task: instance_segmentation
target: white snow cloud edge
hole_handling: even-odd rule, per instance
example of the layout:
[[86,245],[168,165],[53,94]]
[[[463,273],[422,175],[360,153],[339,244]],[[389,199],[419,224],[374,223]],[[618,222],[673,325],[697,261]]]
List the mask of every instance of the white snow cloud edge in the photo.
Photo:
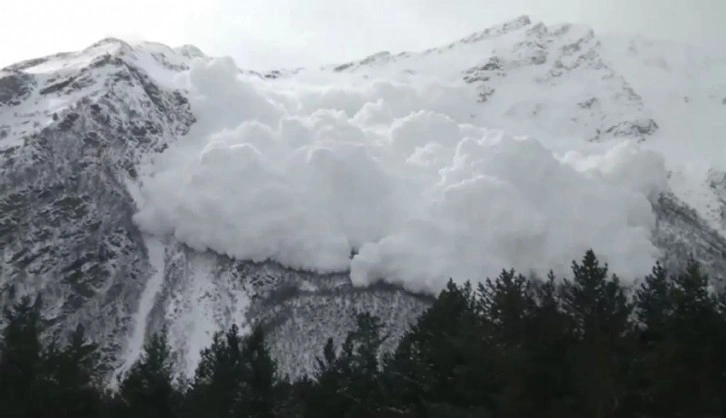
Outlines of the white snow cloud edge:
[[438,292],[450,277],[460,281],[496,276],[502,268],[566,271],[573,260],[592,247],[625,279],[648,273],[659,253],[649,239],[656,220],[648,198],[667,187],[665,163],[659,153],[642,149],[632,141],[616,142],[604,149],[582,146],[557,155],[535,139],[514,137],[465,122],[476,105],[469,87],[414,79],[388,81],[347,78],[329,83],[290,81],[261,82],[240,75],[232,59],[198,60],[191,70],[174,81],[189,90],[193,110],[199,121],[189,134],[158,157],[143,184],[143,202],[134,219],[145,232],[161,235],[170,234],[191,247],[254,261],[274,260],[292,268],[328,272],[349,270],[354,285],[364,286],[382,279],[414,291]]

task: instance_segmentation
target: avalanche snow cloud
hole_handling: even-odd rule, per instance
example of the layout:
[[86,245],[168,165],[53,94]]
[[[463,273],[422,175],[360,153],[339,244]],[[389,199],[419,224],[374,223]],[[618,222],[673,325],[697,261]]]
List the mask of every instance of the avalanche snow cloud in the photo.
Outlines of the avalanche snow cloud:
[[146,231],[160,235],[171,234],[196,250],[210,250],[240,259],[259,261],[271,259],[293,268],[323,272],[349,271],[356,286],[384,279],[415,291],[438,292],[449,277],[474,280],[496,275],[503,268],[564,270],[590,246],[626,278],[647,273],[659,254],[649,239],[655,220],[648,198],[666,187],[666,171],[662,156],[628,141],[598,146],[581,144],[556,154],[535,139],[509,136],[502,132],[466,123],[476,100],[467,86],[409,77],[385,81],[340,75],[319,81],[312,77],[264,82],[241,73],[230,58],[197,60],[190,70],[170,82],[188,90],[198,122],[191,132],[153,161],[145,178],[141,206],[134,220]]

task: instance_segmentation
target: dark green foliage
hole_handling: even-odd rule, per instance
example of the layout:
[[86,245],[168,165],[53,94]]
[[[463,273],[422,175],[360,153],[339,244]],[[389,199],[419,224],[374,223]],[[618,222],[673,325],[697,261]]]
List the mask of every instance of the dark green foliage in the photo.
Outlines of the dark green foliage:
[[96,345],[86,340],[83,328],[79,326],[70,336],[65,347],[53,342],[46,347],[40,343],[41,323],[41,301],[39,297],[33,304],[27,296],[11,309],[5,311],[6,326],[2,333],[2,350],[0,354],[0,416],[17,417],[41,417],[45,416],[82,418],[99,416],[101,408],[101,396],[97,385],[102,372]]
[[343,417],[348,418],[459,417],[463,418],[576,417],[726,417],[726,294],[715,294],[709,287],[709,281],[694,261],[680,274],[670,276],[659,263],[631,292],[589,250],[580,262],[573,262],[571,278],[559,280],[551,272],[546,279],[528,278],[510,270],[477,285],[448,283],[432,305],[402,338],[392,353],[381,352],[385,337],[381,321],[367,313],[357,315],[356,326],[338,346],[331,338],[321,349],[317,375],[292,383],[282,378],[266,347],[263,329],[257,325],[244,337],[236,326],[214,335],[212,345],[204,350],[194,377],[185,383],[175,379],[170,351],[163,334],[150,338],[139,361],[126,374],[117,393],[107,397],[100,389],[106,368],[101,366],[95,344],[86,341],[81,327],[63,344],[41,344],[40,302],[26,298],[6,312],[0,350],[0,417],[177,417],[181,418],[284,417]]
[[695,262],[691,262],[685,272],[669,279],[661,267],[657,266],[641,286],[636,296],[639,318],[642,323],[640,359],[642,363],[642,404],[647,416],[660,417],[711,416],[723,416],[724,406],[723,394],[726,389],[726,323],[718,298],[708,293],[708,277],[704,276]]
[[173,383],[173,364],[169,347],[166,340],[165,331],[160,334],[153,335],[144,347],[144,352],[138,362],[132,366],[121,383],[119,389],[119,394],[124,415],[142,418],[150,418],[154,417],[165,418],[175,417],[175,403],[178,398]]
[[661,338],[664,336],[665,328],[669,317],[673,314],[672,310],[673,306],[670,298],[672,284],[667,275],[667,272],[659,262],[654,267],[651,274],[645,277],[644,281],[636,291],[635,296],[635,302],[637,306],[637,318],[644,331],[643,338],[649,340]]
[[277,370],[277,366],[266,349],[263,329],[258,326],[253,328],[252,333],[243,339],[242,350],[243,361],[246,366],[244,378],[239,395],[240,409],[246,417],[264,418],[270,418],[275,416],[276,404],[276,393],[275,382]]
[[336,355],[332,339],[328,341],[323,350],[323,358],[318,360],[320,371],[317,382],[309,393],[305,413],[306,417],[357,417],[382,416],[383,398],[383,385],[379,358],[381,345],[385,339],[381,334],[382,326],[379,319],[364,312],[356,317],[356,327],[347,337],[342,346],[340,354]]
[[525,404],[532,410],[536,411],[536,416],[573,416],[576,405],[574,393],[576,389],[570,361],[569,350],[577,341],[574,323],[560,308],[562,303],[554,274],[550,273],[546,281],[532,281],[534,299],[537,305],[529,319],[527,330],[522,336],[523,346],[528,356],[520,367],[525,376],[528,397]]
[[430,413],[432,408],[440,410],[442,404],[468,409],[472,407],[487,410],[493,407],[493,395],[499,391],[500,380],[495,369],[492,354],[492,342],[489,337],[490,327],[477,312],[476,298],[468,282],[460,289],[450,280],[432,308],[427,311],[400,343],[398,348],[387,365],[387,371],[390,376],[391,388],[398,403],[394,409],[405,411],[407,417]]
[[53,385],[49,385],[49,391],[46,395],[49,399],[49,409],[54,411],[54,416],[63,417],[93,417],[99,414],[101,406],[101,396],[96,389],[100,383],[104,370],[101,365],[98,352],[98,346],[94,343],[87,341],[83,327],[79,325],[69,338],[68,343],[64,349],[57,349],[53,344],[46,355],[47,372],[51,375]]
[[212,345],[201,352],[201,360],[191,387],[187,395],[187,416],[204,416],[212,418],[239,417],[254,417],[265,418],[275,416],[279,392],[276,386],[276,365],[265,348],[264,333],[261,327],[254,327],[250,335],[244,337],[240,336],[238,327],[234,325],[225,333],[219,332],[214,335]]
[[11,309],[6,309],[4,313],[6,325],[2,333],[2,353],[0,353],[0,416],[27,416],[38,415],[42,413],[46,383],[43,378],[47,373],[43,359],[43,348],[39,340],[40,332],[40,314],[41,302],[39,298],[34,304],[29,297],[25,297]]
[[189,410],[192,416],[200,416],[204,414],[211,418],[233,417],[237,406],[237,393],[244,377],[244,368],[242,356],[242,340],[237,326],[233,325],[227,332],[219,332],[214,335],[212,345],[202,351],[200,360],[192,386],[188,393],[189,403]]
[[628,380],[633,354],[631,314],[632,308],[616,275],[608,278],[608,265],[601,266],[592,250],[586,253],[580,265],[573,261],[572,269],[574,277],[572,281],[565,280],[562,289],[563,309],[573,321],[579,341],[569,350],[571,357],[572,376],[581,402],[580,407],[583,415],[596,418],[612,416],[617,413],[628,394]]

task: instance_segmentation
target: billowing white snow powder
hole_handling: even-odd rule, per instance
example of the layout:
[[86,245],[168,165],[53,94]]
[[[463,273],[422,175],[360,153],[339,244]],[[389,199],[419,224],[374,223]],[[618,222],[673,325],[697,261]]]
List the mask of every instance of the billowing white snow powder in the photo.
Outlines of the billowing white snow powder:
[[262,83],[242,77],[228,58],[197,63],[181,82],[189,89],[198,124],[177,146],[169,149],[155,162],[154,175],[144,180],[144,202],[135,220],[146,232],[172,235],[197,250],[209,249],[241,259],[260,261],[272,259],[291,267],[325,272],[350,270],[354,285],[366,285],[381,279],[400,284],[411,290],[437,292],[450,276],[459,281],[494,276],[503,268],[564,270],[591,247],[625,277],[646,274],[659,253],[648,238],[656,220],[647,197],[666,187],[666,172],[662,157],[629,141],[601,151],[583,146],[559,157],[534,139],[512,137],[467,122],[477,104],[457,86],[411,80],[392,82],[346,78],[343,83],[295,85],[288,81]]

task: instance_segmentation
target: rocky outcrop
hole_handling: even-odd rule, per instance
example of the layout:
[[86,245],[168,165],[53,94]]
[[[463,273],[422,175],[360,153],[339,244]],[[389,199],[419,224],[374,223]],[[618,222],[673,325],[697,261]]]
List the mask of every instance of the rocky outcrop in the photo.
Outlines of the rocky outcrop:
[[653,242],[662,251],[664,267],[673,272],[682,271],[691,258],[700,262],[711,277],[713,283],[720,288],[724,288],[726,284],[726,240],[723,235],[711,228],[705,220],[693,209],[672,194],[666,193],[660,196],[653,206],[657,219],[656,227],[653,233]]

